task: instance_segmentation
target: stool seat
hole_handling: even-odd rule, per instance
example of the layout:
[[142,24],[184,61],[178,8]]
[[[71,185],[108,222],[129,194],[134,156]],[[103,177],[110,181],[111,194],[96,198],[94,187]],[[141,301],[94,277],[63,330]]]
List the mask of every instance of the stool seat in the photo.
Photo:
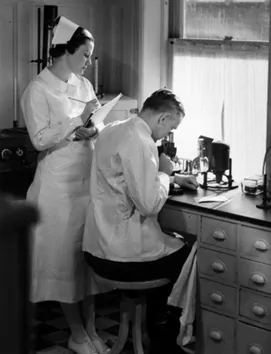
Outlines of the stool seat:
[[107,285],[116,289],[125,290],[147,290],[156,288],[161,287],[167,285],[170,281],[171,280],[165,278],[153,280],[145,281],[128,282],[111,280],[106,278],[102,277],[96,273],[93,272],[93,275],[97,282]]
[[[108,354],[120,354],[122,351],[127,340],[129,331],[129,322],[132,321],[132,332],[134,352],[136,354],[144,354],[144,351],[142,343],[143,341],[148,346],[150,342],[145,330],[142,337],[142,327],[145,327],[146,323],[146,291],[152,289],[164,286],[170,283],[170,280],[165,278],[147,281],[133,282],[127,282],[111,280],[100,276],[92,270],[93,277],[97,283],[103,284],[115,289],[118,289],[122,294],[120,305],[120,324],[118,337],[116,342]],[[127,291],[135,293],[135,297],[127,297]]]

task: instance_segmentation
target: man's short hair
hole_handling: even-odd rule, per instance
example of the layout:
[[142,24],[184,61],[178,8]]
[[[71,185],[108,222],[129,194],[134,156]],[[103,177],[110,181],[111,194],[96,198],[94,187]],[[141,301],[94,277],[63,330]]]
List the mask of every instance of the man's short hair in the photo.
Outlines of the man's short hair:
[[184,107],[180,100],[179,99],[171,90],[167,89],[159,89],[146,99],[143,105],[142,111],[149,109],[158,112],[169,112],[176,111],[182,115],[183,116],[185,116],[185,112]]

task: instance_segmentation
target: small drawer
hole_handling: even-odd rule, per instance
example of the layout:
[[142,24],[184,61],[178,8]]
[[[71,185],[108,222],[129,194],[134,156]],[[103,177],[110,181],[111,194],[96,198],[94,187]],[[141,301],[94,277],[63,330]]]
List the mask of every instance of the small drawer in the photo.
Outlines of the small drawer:
[[235,334],[235,320],[229,318],[221,315],[219,315],[202,309],[201,314],[202,325],[201,332],[203,344],[202,346],[203,348],[201,354],[229,354],[234,353],[234,348],[235,344],[234,340]]
[[231,255],[225,254],[221,252],[217,251],[210,250],[200,247],[198,250],[198,266],[200,274],[205,274],[211,276],[215,279],[230,282],[236,282],[237,275],[236,274],[237,265],[236,257]]
[[201,228],[201,242],[209,244],[219,247],[231,250],[237,250],[237,228],[236,224],[219,220],[206,217],[202,217]]
[[242,226],[240,229],[240,252],[242,255],[251,257],[257,260],[271,264],[271,232],[266,230],[258,229]]
[[239,271],[239,279],[240,285],[256,290],[264,292],[271,293],[271,277],[269,277],[271,274],[271,266],[264,264],[247,260],[240,259]]
[[159,215],[159,222],[162,229],[167,229],[172,230],[176,232],[185,233],[193,235],[197,235],[197,231],[198,223],[197,225],[198,217],[198,216],[194,214],[165,206],[161,211]]
[[239,322],[237,326],[237,352],[235,353],[242,354],[271,354],[271,332],[252,326]]
[[266,296],[255,293],[242,289],[240,293],[240,316],[259,322],[266,325],[271,325],[271,298]]
[[206,279],[200,278],[200,287],[199,291],[200,297],[200,303],[202,307],[207,306],[217,310],[223,311],[225,313],[234,316],[236,313],[237,293],[237,289],[211,281]]

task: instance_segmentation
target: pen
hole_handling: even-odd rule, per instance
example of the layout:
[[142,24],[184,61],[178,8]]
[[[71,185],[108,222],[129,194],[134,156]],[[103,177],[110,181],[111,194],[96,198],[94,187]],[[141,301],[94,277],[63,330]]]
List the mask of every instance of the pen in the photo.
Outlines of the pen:
[[74,98],[70,97],[67,97],[71,100],[85,104],[88,102],[84,101]]

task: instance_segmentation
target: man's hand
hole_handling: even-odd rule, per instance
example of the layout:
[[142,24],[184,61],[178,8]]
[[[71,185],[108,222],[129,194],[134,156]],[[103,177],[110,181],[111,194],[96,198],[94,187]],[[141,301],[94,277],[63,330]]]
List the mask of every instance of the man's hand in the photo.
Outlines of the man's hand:
[[169,177],[172,173],[174,165],[173,164],[171,160],[168,156],[163,153],[160,155],[159,162],[159,171],[163,172],[169,175]]
[[180,186],[182,188],[190,189],[192,190],[196,190],[198,187],[198,183],[195,176],[188,175],[184,175],[176,174],[174,176],[174,182]]
[[87,140],[91,138],[92,137],[96,137],[97,133],[98,133],[97,129],[93,127],[89,128],[87,128],[80,126],[75,132],[75,136],[76,140]]

